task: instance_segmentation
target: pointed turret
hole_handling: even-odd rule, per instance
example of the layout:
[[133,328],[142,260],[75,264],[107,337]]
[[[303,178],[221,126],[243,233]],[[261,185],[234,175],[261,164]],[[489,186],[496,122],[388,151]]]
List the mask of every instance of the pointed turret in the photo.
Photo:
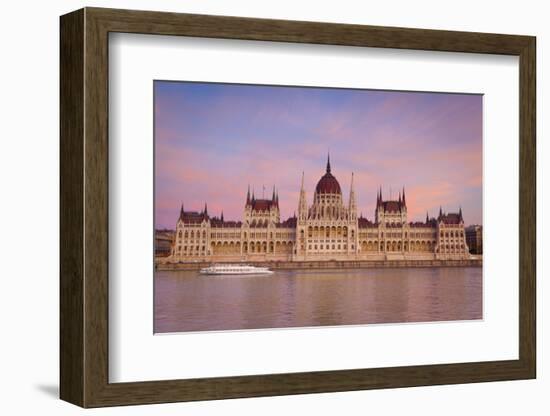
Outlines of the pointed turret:
[[205,213],[203,214],[208,215],[207,204],[205,201],[204,212]]
[[426,212],[426,224],[430,223],[429,222],[429,219],[428,212]]
[[179,219],[182,220],[183,220],[184,214],[184,207],[183,203],[182,203],[180,211],[180,214]]
[[399,206],[401,206],[402,201],[401,198],[401,192],[399,192],[398,197]]
[[273,185],[272,197],[272,201],[274,204],[275,200],[275,185]]
[[330,158],[330,153],[328,153],[327,158],[326,173],[331,173]]
[[459,217],[460,221],[463,221],[463,216],[461,206],[459,209]]
[[305,175],[303,171],[302,173],[301,186],[299,200],[298,212],[299,220],[303,221],[307,220],[308,214],[308,210],[306,198],[306,193],[304,185],[304,177]]
[[357,217],[357,211],[355,194],[354,189],[354,173],[352,172],[350,188],[349,201],[349,205],[350,219],[355,220]]
[[250,197],[250,185],[248,185],[247,195],[246,204],[246,205],[250,205],[251,200]]
[[221,217],[220,215],[221,222],[224,222],[224,218],[223,209],[221,212]]
[[442,207],[440,206],[439,214],[438,219],[441,219],[442,215],[443,217]]
[[403,186],[402,197],[402,202],[403,206],[407,207],[406,206],[405,192],[405,188]]

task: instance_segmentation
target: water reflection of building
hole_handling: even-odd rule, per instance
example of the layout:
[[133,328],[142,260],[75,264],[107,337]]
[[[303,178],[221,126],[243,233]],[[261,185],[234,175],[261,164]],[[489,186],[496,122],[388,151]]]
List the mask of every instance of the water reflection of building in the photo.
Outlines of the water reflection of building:
[[415,259],[462,259],[468,257],[468,248],[465,238],[464,222],[461,209],[455,213],[445,213],[440,209],[437,219],[426,216],[425,222],[408,222],[405,189],[400,192],[397,200],[383,200],[381,188],[377,192],[374,222],[357,215],[357,206],[352,173],[348,202],[344,202],[340,184],[332,172],[329,158],[324,174],[316,185],[312,205],[308,204],[303,174],[297,214],[281,222],[278,194],[274,188],[270,199],[259,199],[248,190],[244,207],[242,221],[226,221],[222,214],[218,217],[209,215],[206,203],[202,211],[185,211],[182,204],[170,253],[165,262],[179,262],[203,260],[210,261],[295,261]]
[[483,230],[481,225],[473,225],[465,228],[466,240],[467,244],[469,248],[471,254],[479,254],[479,255],[483,254],[483,242],[482,238],[483,234]]

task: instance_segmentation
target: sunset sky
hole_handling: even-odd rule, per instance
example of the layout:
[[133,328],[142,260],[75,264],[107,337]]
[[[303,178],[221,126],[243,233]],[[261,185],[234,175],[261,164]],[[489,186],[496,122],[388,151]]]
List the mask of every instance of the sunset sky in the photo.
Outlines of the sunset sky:
[[248,183],[258,199],[265,185],[265,195],[271,197],[273,186],[278,188],[282,221],[297,211],[302,170],[304,174],[308,203],[311,204],[316,183],[324,173],[329,150],[333,175],[338,179],[347,204],[351,175],[354,171],[358,211],[373,221],[377,188],[382,185],[384,199],[397,199],[398,190],[405,186],[409,221],[423,221],[427,213],[436,217],[441,204],[444,211],[456,212],[461,205],[466,224],[482,224],[482,95],[474,95],[246,85],[155,81],[155,228],[174,228],[182,202],[186,210],[199,211],[207,201],[209,214],[219,216],[222,209],[226,220],[242,220]]

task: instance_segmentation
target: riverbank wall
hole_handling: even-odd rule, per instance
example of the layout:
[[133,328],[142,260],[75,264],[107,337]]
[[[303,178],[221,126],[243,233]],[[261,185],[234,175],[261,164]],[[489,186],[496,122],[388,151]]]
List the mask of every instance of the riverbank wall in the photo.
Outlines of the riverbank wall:
[[[389,260],[325,261],[271,261],[267,262],[257,261],[246,262],[246,264],[264,267],[268,267],[273,270],[309,270],[322,269],[326,270],[333,269],[350,269],[373,268],[421,268],[444,267],[482,267],[482,258],[476,258],[474,259],[448,260]],[[192,270],[198,270],[202,268],[210,266],[213,262],[187,262],[185,263],[158,263],[155,269],[163,271]]]

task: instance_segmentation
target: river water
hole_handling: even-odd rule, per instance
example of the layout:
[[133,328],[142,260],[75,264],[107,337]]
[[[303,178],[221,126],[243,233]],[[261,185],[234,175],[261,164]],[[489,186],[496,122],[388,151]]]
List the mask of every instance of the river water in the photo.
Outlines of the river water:
[[203,276],[196,271],[156,271],[155,276],[155,302],[154,333],[198,331],[322,326],[482,319],[482,267],[446,267],[441,268],[400,268],[294,271],[278,270],[272,275],[240,276]]

